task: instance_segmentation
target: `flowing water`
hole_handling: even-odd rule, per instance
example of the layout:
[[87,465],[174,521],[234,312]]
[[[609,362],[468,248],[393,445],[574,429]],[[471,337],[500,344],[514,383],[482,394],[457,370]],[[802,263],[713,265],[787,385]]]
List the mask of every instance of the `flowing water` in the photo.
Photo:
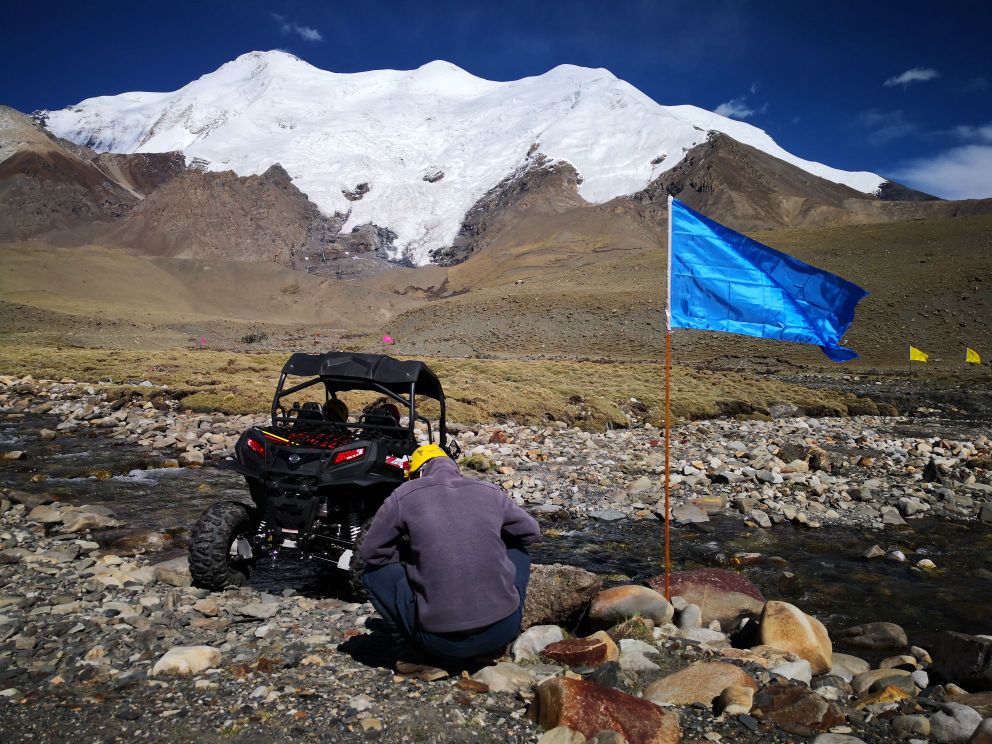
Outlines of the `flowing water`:
[[[992,530],[987,525],[936,520],[912,520],[911,527],[882,532],[829,525],[813,531],[781,525],[769,530],[749,529],[738,519],[722,516],[700,526],[672,530],[673,568],[719,567],[739,569],[770,597],[789,601],[820,618],[832,630],[868,621],[890,621],[904,626],[913,641],[922,644],[937,630],[956,630],[972,633],[992,633]],[[182,554],[191,524],[203,509],[218,499],[244,500],[246,493],[241,476],[215,466],[196,469],[156,467],[163,458],[140,447],[116,444],[94,432],[42,442],[36,436],[40,428],[54,428],[57,420],[39,415],[0,423],[0,450],[25,450],[26,459],[0,462],[0,486],[50,495],[68,505],[99,504],[112,509],[125,526],[96,533],[109,550],[123,554],[141,547],[151,559]],[[662,572],[663,524],[652,520],[636,522],[558,522],[545,524],[545,538],[533,551],[535,561],[576,564],[605,576],[610,583],[644,579]],[[251,584],[274,591],[290,587],[309,594],[337,590],[318,566],[282,561],[261,561]],[[886,560],[865,561],[860,556],[876,542],[885,549],[900,548],[911,560],[902,564]],[[911,568],[913,562],[927,556],[939,567],[931,575]]]

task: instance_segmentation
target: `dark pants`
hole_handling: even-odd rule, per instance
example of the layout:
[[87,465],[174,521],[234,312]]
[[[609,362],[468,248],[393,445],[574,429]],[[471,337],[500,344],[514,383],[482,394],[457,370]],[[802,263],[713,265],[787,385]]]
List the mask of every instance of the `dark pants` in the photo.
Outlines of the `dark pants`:
[[468,632],[442,633],[431,633],[418,628],[416,602],[402,563],[396,563],[374,569],[365,573],[362,580],[368,592],[370,601],[381,616],[394,624],[400,633],[421,647],[437,655],[458,658],[464,658],[484,654],[500,649],[519,635],[530,568],[530,557],[524,550],[508,549],[507,553],[516,570],[514,583],[520,598],[520,604],[517,610],[507,617],[485,628]]

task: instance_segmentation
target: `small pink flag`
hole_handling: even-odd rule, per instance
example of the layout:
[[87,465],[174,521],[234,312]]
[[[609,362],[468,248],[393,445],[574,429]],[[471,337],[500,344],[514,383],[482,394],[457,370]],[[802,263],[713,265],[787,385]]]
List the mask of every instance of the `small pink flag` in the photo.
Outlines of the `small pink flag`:
[[384,344],[393,344],[394,340],[389,334],[383,336],[382,340]]
[[206,341],[204,336],[201,336],[199,340],[199,345],[201,348],[206,346]]

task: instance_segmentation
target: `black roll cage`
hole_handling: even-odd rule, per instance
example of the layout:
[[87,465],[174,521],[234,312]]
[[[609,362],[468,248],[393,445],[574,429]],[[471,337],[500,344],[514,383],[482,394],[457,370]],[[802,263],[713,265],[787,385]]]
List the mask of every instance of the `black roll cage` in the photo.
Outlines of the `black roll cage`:
[[[312,425],[316,427],[331,426],[363,430],[394,431],[402,428],[392,426],[359,421],[355,423],[318,421],[289,416],[285,408],[280,405],[282,398],[321,383],[325,385],[325,402],[330,399],[333,393],[366,390],[380,393],[397,402],[409,411],[407,433],[411,440],[415,440],[415,421],[421,421],[427,425],[428,442],[434,443],[434,433],[429,419],[417,413],[416,402],[416,381],[409,383],[409,397],[405,398],[382,384],[371,380],[363,380],[361,384],[355,384],[354,380],[350,380],[327,376],[318,376],[287,388],[285,384],[290,374],[284,371],[280,375],[271,408],[272,427],[283,425]],[[440,406],[438,425],[439,445],[444,448],[447,444],[446,413],[445,399],[443,394],[436,397],[431,395],[425,396],[438,401]],[[278,414],[281,409],[284,415]]]

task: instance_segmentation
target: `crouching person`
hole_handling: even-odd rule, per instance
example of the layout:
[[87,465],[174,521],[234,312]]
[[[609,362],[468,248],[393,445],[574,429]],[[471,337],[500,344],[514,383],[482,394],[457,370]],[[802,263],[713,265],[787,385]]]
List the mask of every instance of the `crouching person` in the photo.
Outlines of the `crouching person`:
[[441,657],[466,658],[499,652],[519,634],[531,562],[526,547],[541,534],[537,522],[496,486],[462,475],[457,464],[437,445],[423,445],[413,453],[408,474],[410,481],[397,488],[384,502],[374,518],[359,550],[366,567],[363,580],[374,608],[404,636],[425,651]]

